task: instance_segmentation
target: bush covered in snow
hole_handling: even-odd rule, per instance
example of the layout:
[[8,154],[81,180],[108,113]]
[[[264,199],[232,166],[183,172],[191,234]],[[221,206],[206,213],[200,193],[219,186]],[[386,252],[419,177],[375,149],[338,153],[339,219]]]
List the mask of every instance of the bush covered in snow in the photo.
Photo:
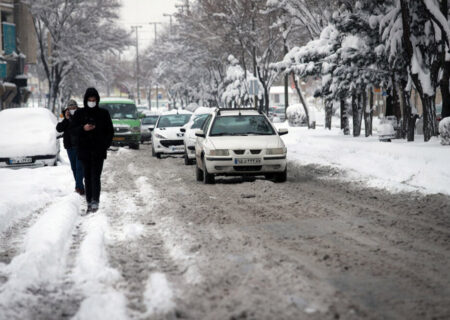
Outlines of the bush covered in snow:
[[288,121],[290,126],[306,126],[308,125],[306,115],[303,106],[300,104],[296,104],[289,106],[286,111]]
[[447,118],[442,119],[439,124],[439,131],[441,139],[441,144],[444,145],[450,145],[450,117],[445,117]]

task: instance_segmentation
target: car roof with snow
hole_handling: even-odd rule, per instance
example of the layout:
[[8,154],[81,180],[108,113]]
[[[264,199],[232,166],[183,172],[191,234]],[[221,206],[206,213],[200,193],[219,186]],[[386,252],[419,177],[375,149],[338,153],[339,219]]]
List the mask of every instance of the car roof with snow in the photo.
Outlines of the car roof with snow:
[[127,98],[113,97],[108,97],[100,99],[100,104],[109,103],[117,103],[130,104],[134,104],[136,103],[132,100]]
[[217,116],[227,116],[246,115],[260,115],[260,111],[259,113],[256,109],[245,108],[247,109],[216,109]]
[[192,112],[185,110],[169,110],[171,111],[166,111],[161,113],[161,116],[166,115],[183,114],[192,114]]

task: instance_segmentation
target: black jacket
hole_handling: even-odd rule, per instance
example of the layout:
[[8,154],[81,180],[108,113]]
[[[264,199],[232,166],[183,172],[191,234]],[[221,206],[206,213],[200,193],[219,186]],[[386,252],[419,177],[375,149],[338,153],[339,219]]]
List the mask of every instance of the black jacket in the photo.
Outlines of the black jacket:
[[[76,147],[78,147],[78,141],[80,133],[80,132],[79,128],[75,128],[73,125],[72,117],[68,118],[67,120],[64,116],[64,120],[58,123],[55,129],[59,132],[63,132],[63,143],[65,148],[68,149]],[[64,109],[63,114],[65,114],[65,110]]]
[[[92,158],[101,158],[106,159],[107,155],[107,150],[111,145],[114,134],[113,124],[109,113],[107,110],[99,108],[98,104],[100,100],[98,92],[93,88],[88,88],[84,97],[84,108],[78,109],[74,115],[73,120],[74,127],[80,130],[78,148],[78,158],[81,160],[88,160]],[[94,96],[97,98],[97,105],[93,108],[87,107],[87,102],[88,98]],[[87,132],[83,128],[87,123],[95,124],[95,129]]]

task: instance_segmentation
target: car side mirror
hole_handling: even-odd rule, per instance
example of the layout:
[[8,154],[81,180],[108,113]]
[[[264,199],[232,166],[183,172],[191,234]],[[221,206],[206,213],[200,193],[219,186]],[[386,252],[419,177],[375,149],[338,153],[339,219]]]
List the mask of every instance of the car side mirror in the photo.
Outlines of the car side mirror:
[[180,128],[180,131],[184,133],[186,132],[186,129],[184,128]]
[[278,133],[280,136],[288,134],[289,131],[287,130],[289,129],[281,128],[278,130]]
[[206,135],[203,130],[197,130],[195,133],[196,136],[199,137],[205,138],[206,136]]

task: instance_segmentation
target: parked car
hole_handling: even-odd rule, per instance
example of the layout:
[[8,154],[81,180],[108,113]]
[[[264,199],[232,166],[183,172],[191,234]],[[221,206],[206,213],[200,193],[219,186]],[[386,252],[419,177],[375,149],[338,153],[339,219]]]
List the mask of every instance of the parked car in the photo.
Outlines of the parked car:
[[173,110],[162,113],[159,117],[152,134],[152,155],[160,159],[162,154],[184,154],[184,134],[180,130],[190,119],[193,113],[183,110]]
[[202,128],[205,122],[211,115],[215,110],[211,108],[201,107],[196,109],[193,115],[190,120],[185,126],[179,130],[184,133],[184,161],[185,165],[189,165],[194,163],[195,159],[195,144],[196,140],[195,131]]
[[105,98],[100,101],[99,107],[108,110],[112,119],[114,131],[113,145],[120,146],[128,146],[134,149],[139,149],[141,138],[141,125],[136,106],[133,100],[122,98]]
[[151,141],[151,134],[159,117],[158,115],[154,115],[150,116],[147,116],[141,119],[141,143],[143,143],[146,141]]
[[42,108],[15,108],[13,109],[7,109],[0,112],[0,167],[18,167],[45,166],[56,165],[60,150],[59,142],[57,139],[58,134],[56,130],[57,119],[48,109]]
[[285,107],[279,107],[273,106],[275,107],[269,107],[269,119],[273,122],[284,122],[286,119]]
[[196,179],[208,184],[213,183],[217,175],[236,175],[240,176],[249,175],[263,175],[267,178],[273,178],[278,182],[286,182],[287,172],[286,147],[280,136],[288,133],[288,129],[281,129],[277,131],[266,116],[253,109],[217,109],[212,116],[205,122],[203,130],[196,130],[197,141],[195,146],[196,154]]
[[387,142],[391,142],[392,139],[395,139],[399,137],[400,124],[398,123],[397,118],[396,116],[387,116],[381,120],[380,123],[378,131],[379,139],[380,141]]

